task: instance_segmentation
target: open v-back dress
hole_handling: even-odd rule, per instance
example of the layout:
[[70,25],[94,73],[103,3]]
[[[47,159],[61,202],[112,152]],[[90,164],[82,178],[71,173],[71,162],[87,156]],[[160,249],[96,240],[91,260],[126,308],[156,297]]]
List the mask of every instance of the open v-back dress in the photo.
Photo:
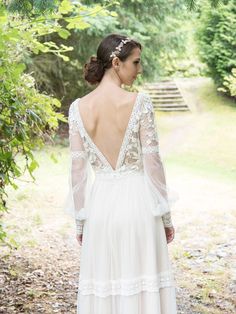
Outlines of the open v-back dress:
[[100,151],[91,138],[85,128],[79,110],[79,98],[70,105],[69,112],[69,133],[71,157],[71,207],[75,214],[78,234],[83,233],[83,237],[80,255],[80,268],[78,288],[77,314],[176,314],[176,288],[174,276],[169,256],[164,227],[172,226],[170,210],[170,199],[167,191],[164,171],[159,152],[158,138],[153,105],[149,95],[139,91],[134,104],[119,153],[115,169],[110,164],[104,154]]

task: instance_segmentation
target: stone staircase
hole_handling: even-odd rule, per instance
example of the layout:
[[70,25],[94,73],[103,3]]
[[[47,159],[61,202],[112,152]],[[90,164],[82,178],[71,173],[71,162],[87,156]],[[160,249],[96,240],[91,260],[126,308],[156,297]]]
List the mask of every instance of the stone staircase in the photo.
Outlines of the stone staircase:
[[186,111],[190,110],[186,103],[185,102],[183,97],[181,94],[179,89],[176,84],[174,80],[164,80],[154,83],[148,83],[143,86],[143,91],[149,94],[152,99],[153,104],[155,109],[156,109],[160,111]]

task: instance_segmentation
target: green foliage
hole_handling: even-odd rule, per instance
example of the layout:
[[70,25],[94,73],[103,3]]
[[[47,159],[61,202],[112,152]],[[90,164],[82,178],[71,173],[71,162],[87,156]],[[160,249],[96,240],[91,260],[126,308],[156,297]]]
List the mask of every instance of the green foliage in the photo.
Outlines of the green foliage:
[[58,1],[53,0],[49,1],[45,0],[12,0],[8,1],[8,10],[13,13],[21,13],[21,14],[29,16],[33,14],[35,15],[55,10],[56,6],[56,5]]
[[[199,9],[200,5],[201,5],[201,1],[199,0],[186,0],[186,4],[189,10],[195,10]],[[218,7],[218,5],[223,1],[217,0],[208,0],[208,2],[211,6],[213,8]]]
[[[85,7],[94,7],[94,12],[100,12],[95,16],[87,13],[83,20],[91,26],[89,28],[70,30],[71,35],[66,40],[66,44],[75,48],[67,54],[70,58],[70,62],[65,62],[59,58],[52,57],[50,54],[39,54],[30,59],[27,64],[29,72],[33,72],[40,90],[44,90],[55,95],[63,104],[62,109],[66,114],[68,109],[68,104],[76,98],[81,96],[92,89],[83,79],[83,65],[88,60],[91,55],[95,55],[97,47],[102,38],[111,33],[119,33],[124,34],[136,39],[142,43],[143,47],[142,57],[143,73],[136,82],[137,86],[144,81],[158,79],[159,77],[169,75],[169,62],[165,64],[164,60],[173,60],[173,58],[180,57],[185,50],[186,32],[182,27],[183,21],[187,16],[185,4],[185,0],[177,1],[172,0],[167,3],[165,0],[131,1],[126,1],[122,0],[119,4],[109,1],[95,1],[85,0],[82,2]],[[55,33],[46,37],[59,45],[64,40]]]
[[[23,25],[30,23],[34,25],[34,31],[39,32],[37,38],[37,43],[32,51],[35,52],[23,60],[27,66],[26,71],[34,76],[36,84],[40,91],[52,94],[62,101],[66,105],[64,111],[67,113],[68,104],[82,92],[89,91],[90,87],[82,80],[78,80],[83,77],[83,65],[88,57],[88,53],[91,48],[91,55],[95,49],[94,44],[98,42],[94,32],[99,32],[100,36],[109,30],[116,22],[116,12],[109,10],[117,1],[107,1],[107,2],[88,5],[77,2],[72,2],[69,0],[54,1],[58,8],[51,13],[50,10],[38,17],[32,13],[29,18],[25,18],[25,12],[20,12],[19,18],[23,21]],[[54,47],[60,48],[60,52],[55,49],[51,49]],[[48,29],[51,24],[51,31]],[[66,51],[63,50],[66,44]]]
[[[55,108],[60,107],[60,102],[56,99],[39,93],[35,87],[35,82],[33,76],[23,73],[26,67],[22,60],[24,53],[29,54],[25,49],[34,49],[38,45],[37,41],[30,31],[27,33],[21,33],[21,30],[11,26],[4,9],[2,8],[0,14],[0,118],[0,214],[7,210],[6,201],[7,194],[5,189],[7,185],[11,185],[14,189],[18,189],[15,179],[19,177],[27,170],[34,179],[32,173],[38,166],[32,151],[37,147],[42,147],[46,135],[51,135],[56,129],[58,125],[58,119],[63,120],[62,114],[54,112]],[[4,240],[7,235],[0,223],[0,240]],[[24,158],[23,166],[21,168],[18,157]]]
[[218,87],[222,87],[221,90],[232,96],[231,90],[232,90],[230,82],[228,85],[229,77],[233,75],[232,71],[236,66],[236,39],[235,35],[236,29],[236,2],[233,0],[229,0],[220,5],[217,9],[211,10],[213,9],[206,5],[202,5],[202,10],[199,22],[197,37],[199,44],[199,49],[201,58],[208,66],[210,75],[214,80]]
[[[70,30],[74,28],[79,29],[85,29],[91,25],[83,18],[87,15],[97,16],[100,6],[90,8],[80,5],[72,5],[69,0],[63,0],[58,7],[56,12],[49,12],[41,16],[30,19],[18,14],[12,15],[7,12],[5,6],[1,0],[0,5],[0,116],[0,218],[7,209],[6,198],[7,198],[6,187],[9,185],[15,189],[17,189],[16,179],[20,177],[27,171],[34,180],[33,172],[39,165],[34,156],[34,150],[42,147],[47,139],[54,135],[60,121],[67,122],[62,114],[57,112],[61,105],[59,100],[47,94],[43,91],[39,92],[35,80],[31,74],[25,72],[28,63],[31,58],[32,54],[37,55],[47,54],[59,59],[66,63],[69,59],[68,55],[64,54],[74,49],[61,43],[57,44],[48,37],[56,32],[61,39],[70,37]],[[0,241],[6,241],[7,235],[3,228],[3,224],[1,221],[0,228]],[[11,241],[6,242],[11,246]]]
[[218,88],[218,90],[226,93],[229,91],[231,96],[234,97],[236,97],[236,68],[233,68],[231,72],[232,72],[232,74],[225,76],[223,84],[225,86],[223,87]]
[[174,33],[177,33],[184,43],[185,47],[184,51],[181,53],[179,53],[178,49],[174,49],[170,50],[168,54],[161,54],[160,61],[168,77],[196,77],[205,75],[206,65],[200,61],[198,56],[196,44],[194,37],[196,26],[197,15],[194,11],[188,14],[188,20],[184,21],[184,23],[182,19],[178,20],[175,19],[172,23],[174,27],[179,31]]
[[[94,34],[99,40],[110,32],[115,32],[124,34],[134,38],[141,42],[143,46],[142,58],[143,72],[143,78],[146,80],[154,80],[162,76],[166,76],[167,74],[165,66],[162,61],[164,57],[171,57],[174,50],[176,54],[181,55],[185,49],[184,41],[185,43],[186,36],[185,32],[181,31],[181,24],[187,15],[185,0],[176,1],[172,0],[167,2],[162,0],[150,0],[130,1],[120,0],[120,4],[114,8],[117,14],[116,23],[112,25],[106,30],[105,34],[94,29]],[[95,44],[93,47],[93,54],[96,50]],[[93,1],[86,0],[85,3],[90,3]]]

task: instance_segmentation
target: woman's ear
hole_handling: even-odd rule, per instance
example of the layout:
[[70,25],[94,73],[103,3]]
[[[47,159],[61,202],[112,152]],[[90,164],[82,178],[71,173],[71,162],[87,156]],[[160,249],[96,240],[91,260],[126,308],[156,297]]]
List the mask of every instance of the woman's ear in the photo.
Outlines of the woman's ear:
[[117,69],[119,67],[120,63],[120,61],[118,57],[114,57],[112,61],[112,64],[115,69]]

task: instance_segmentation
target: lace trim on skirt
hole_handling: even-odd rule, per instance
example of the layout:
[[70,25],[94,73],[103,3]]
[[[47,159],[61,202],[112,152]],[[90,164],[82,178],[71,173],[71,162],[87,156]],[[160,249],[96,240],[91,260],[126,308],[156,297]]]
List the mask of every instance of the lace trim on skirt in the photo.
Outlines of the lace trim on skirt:
[[105,297],[111,295],[123,295],[127,296],[135,294],[141,292],[141,291],[158,292],[160,288],[169,287],[175,287],[175,282],[174,277],[172,271],[165,271],[167,272],[162,272],[155,276],[144,276],[132,279],[126,280],[122,279],[116,280],[112,280],[104,282],[103,281],[85,280],[81,279],[79,282],[79,293],[82,295],[86,295],[93,294],[100,297]]

